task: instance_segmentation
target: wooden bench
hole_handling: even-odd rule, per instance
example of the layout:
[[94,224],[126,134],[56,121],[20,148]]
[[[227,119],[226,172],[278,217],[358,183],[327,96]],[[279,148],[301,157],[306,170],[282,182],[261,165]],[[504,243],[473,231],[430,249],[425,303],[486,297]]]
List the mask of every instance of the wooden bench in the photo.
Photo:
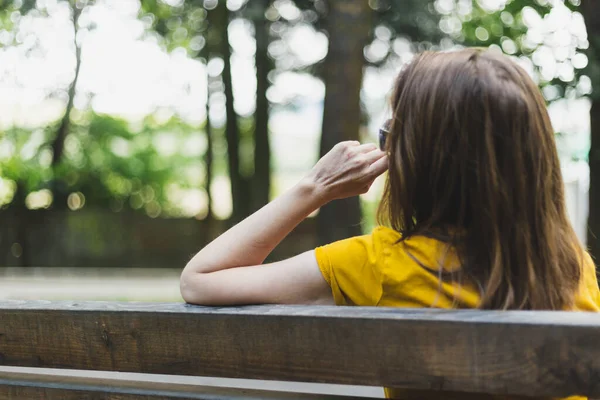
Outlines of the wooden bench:
[[[104,303],[81,302],[0,301],[0,366],[130,372],[153,374],[200,376],[395,387],[509,395],[558,396],[577,394],[600,398],[600,314],[551,312],[497,312],[336,307],[258,306],[235,308],[208,308],[177,304]],[[35,369],[24,372],[0,370],[0,399],[103,399],[107,400],[208,399],[235,398],[239,399],[336,398],[329,396],[150,382],[133,382],[95,377],[87,378],[37,373]]]

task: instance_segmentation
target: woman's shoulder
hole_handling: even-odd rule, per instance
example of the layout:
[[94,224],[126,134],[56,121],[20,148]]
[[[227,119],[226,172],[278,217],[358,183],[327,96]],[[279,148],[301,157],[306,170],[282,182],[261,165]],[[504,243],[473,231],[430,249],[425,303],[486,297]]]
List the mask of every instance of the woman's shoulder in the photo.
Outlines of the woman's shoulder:
[[353,237],[328,244],[315,249],[318,263],[327,262],[344,266],[349,268],[356,264],[363,264],[367,263],[376,264],[378,259],[385,249],[390,247],[399,242],[401,238],[401,234],[390,228],[383,226],[377,226],[369,234]]
[[382,294],[382,276],[380,267],[382,254],[400,238],[400,234],[389,228],[377,227],[370,234],[348,238],[316,248],[315,253],[316,259],[323,276],[331,288],[335,302],[339,305],[350,305],[373,306],[377,304]]

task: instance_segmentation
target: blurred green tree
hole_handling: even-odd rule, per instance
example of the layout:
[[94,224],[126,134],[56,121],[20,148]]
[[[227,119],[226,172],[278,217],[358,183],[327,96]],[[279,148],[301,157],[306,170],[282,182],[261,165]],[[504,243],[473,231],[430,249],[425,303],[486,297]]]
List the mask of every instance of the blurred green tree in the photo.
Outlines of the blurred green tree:
[[[73,105],[81,64],[81,48],[78,42],[79,18],[83,10],[88,4],[87,0],[70,0],[63,2],[69,5],[73,30],[73,45],[75,62],[73,78],[66,91],[67,101],[63,116],[53,132],[47,132],[48,145],[52,152],[51,161],[51,168],[54,172],[49,180],[54,199],[54,207],[67,208],[66,200],[68,193],[68,189],[65,183],[57,179],[57,171],[59,167],[64,149],[64,142],[71,128],[70,114],[73,109]],[[11,29],[16,29],[13,21],[18,21],[24,16],[31,12],[41,15],[45,15],[44,7],[38,8],[35,0],[11,0],[0,2],[0,19]],[[23,205],[26,196],[31,187],[31,182],[26,183],[17,179],[17,189],[12,203]]]
[[[575,67],[586,42],[577,43],[576,49],[557,62],[569,73],[549,73],[535,60],[546,50],[547,43],[531,34],[529,21],[545,19],[553,9],[549,2],[518,0],[492,3],[478,0],[378,0],[368,1],[305,0],[285,1],[256,0],[236,3],[240,7],[228,9],[226,0],[190,0],[179,2],[156,0],[141,0],[140,19],[150,28],[148,34],[159,36],[166,51],[183,48],[192,56],[208,65],[212,60],[223,67],[213,76],[207,76],[209,94],[225,95],[226,119],[223,128],[211,120],[211,101],[207,101],[207,120],[202,128],[188,126],[180,121],[172,120],[160,127],[150,119],[131,137],[118,133],[132,128],[117,118],[89,113],[80,118],[80,110],[73,110],[73,100],[76,90],[81,50],[77,40],[78,18],[87,2],[68,0],[71,5],[76,61],[64,115],[56,124],[40,131],[46,141],[37,147],[39,167],[14,159],[2,166],[2,175],[15,180],[18,189],[14,201],[22,205],[30,192],[49,186],[55,195],[55,205],[67,204],[69,195],[78,190],[86,194],[86,204],[123,203],[125,208],[139,209],[135,194],[115,194],[117,185],[107,184],[111,168],[115,167],[123,179],[133,182],[136,173],[142,174],[144,183],[156,181],[155,196],[163,211],[171,207],[165,187],[177,179],[160,168],[140,171],[136,159],[145,160],[151,165],[152,159],[165,160],[153,147],[138,149],[129,158],[115,155],[105,134],[115,134],[116,143],[123,138],[128,148],[146,134],[150,138],[162,129],[179,130],[206,137],[207,146],[201,167],[207,177],[203,179],[208,199],[208,208],[212,209],[211,184],[213,175],[229,171],[233,201],[233,221],[240,219],[269,200],[271,159],[268,122],[270,105],[266,95],[273,75],[287,68],[310,73],[324,80],[326,91],[320,153],[324,153],[340,140],[359,138],[359,127],[366,125],[366,113],[360,104],[360,86],[364,68],[395,68],[415,52],[427,49],[444,49],[465,45],[490,46],[511,55],[530,66],[548,101],[579,95],[580,69]],[[244,19],[252,23],[256,45],[256,110],[253,117],[235,115],[228,29],[230,21]],[[329,54],[325,60],[281,66],[270,54],[269,46],[282,37],[286,30],[303,24],[329,35]],[[360,211],[357,199],[323,209],[319,218],[321,241],[329,241],[359,233]],[[0,16],[4,29],[12,29],[13,13],[26,14],[37,9],[34,0],[0,0]],[[296,5],[301,12],[289,17],[278,11],[283,3]],[[587,19],[593,21],[597,13],[591,0],[583,0]],[[99,135],[99,142],[107,144],[107,148],[96,148],[87,134]],[[596,55],[595,33],[590,35],[590,59]],[[67,199],[59,200],[59,178],[67,186],[63,194]],[[220,143],[227,143],[227,157],[219,157]],[[571,10],[577,9],[577,0],[564,0]],[[180,168],[198,164],[184,157]],[[78,151],[66,151],[69,145],[73,148],[81,147],[83,156],[74,156]],[[100,158],[108,161],[110,168],[105,168],[96,162]],[[70,167],[77,172],[77,181],[67,172]],[[590,159],[593,174],[596,169],[593,152]],[[593,77],[594,70],[591,63],[586,74]],[[590,33],[594,32],[594,22],[588,22]],[[45,165],[48,155],[52,154],[50,166]],[[85,178],[94,183],[86,187]],[[332,232],[337,225],[345,228]],[[590,224],[594,226],[594,209]],[[2,134],[8,137],[17,131]]]
[[66,208],[69,189],[66,183],[57,178],[57,174],[61,161],[64,150],[65,140],[71,128],[71,113],[73,109],[77,83],[79,78],[81,66],[81,47],[78,42],[79,20],[87,1],[77,1],[73,0],[69,2],[72,14],[71,17],[73,29],[73,45],[75,57],[75,62],[74,75],[70,84],[67,90],[67,102],[63,116],[59,124],[55,135],[50,144],[52,151],[52,159],[51,166],[54,172],[51,182],[51,188],[54,198],[53,203],[55,207],[62,208]]
[[[175,118],[158,123],[152,115],[135,126],[116,117],[96,114],[90,110],[74,109],[74,102],[81,63],[81,45],[78,35],[79,28],[94,29],[90,26],[81,27],[79,17],[95,5],[93,1],[62,1],[70,10],[73,30],[72,47],[75,57],[72,79],[65,88],[66,100],[65,111],[57,121],[41,129],[28,130],[17,126],[0,131],[0,142],[11,149],[9,158],[4,157],[0,165],[2,179],[14,186],[10,197],[0,199],[1,205],[12,208],[18,213],[37,208],[79,209],[85,205],[116,210],[131,210],[153,216],[194,216],[176,204],[183,191],[195,190],[198,182],[202,183],[202,166],[200,161],[184,154],[160,154],[155,144],[167,131],[183,149],[190,135],[197,135],[197,128],[190,126]],[[20,21],[26,16],[37,18],[48,18],[46,6],[27,0],[0,3],[0,20],[3,27],[18,33]],[[23,46],[15,33],[13,46]]]
[[[222,58],[223,42],[226,31],[214,20],[218,1],[187,1],[177,5],[171,5],[161,0],[140,0],[140,18],[147,23],[150,34],[154,33],[158,35],[167,51],[171,51],[177,48],[183,48],[193,57],[199,60],[207,67],[211,59]],[[212,77],[206,67],[207,92],[206,103],[206,119],[204,125],[204,132],[206,139],[206,150],[203,158],[205,174],[205,187],[207,198],[207,219],[213,219],[213,198],[211,189],[216,167],[220,165],[215,158],[214,146],[216,141],[221,139],[221,129],[213,125],[211,114],[211,96],[217,92],[212,87],[223,87],[223,73]],[[227,165],[230,170],[232,164],[237,166],[232,170],[239,171],[239,151],[234,147],[227,147]],[[227,108],[226,130],[233,131],[235,136],[239,130],[236,116]],[[238,193],[241,177],[238,171],[231,181],[231,193]],[[239,207],[239,201],[232,199],[234,209],[232,214],[241,213],[235,209]],[[227,102],[232,104],[232,99],[225,98]],[[229,13],[221,8],[219,13]]]
[[[182,47],[188,50],[189,54],[202,60],[208,65],[211,59],[219,59],[223,61],[223,67],[218,77],[208,78],[221,82],[226,103],[225,139],[227,143],[227,162],[233,203],[232,222],[238,221],[268,202],[270,193],[271,168],[268,129],[269,105],[266,95],[269,86],[268,75],[272,68],[272,63],[268,55],[270,21],[266,19],[265,12],[270,4],[270,0],[259,0],[251,2],[234,13],[228,9],[226,0],[189,1],[176,6],[171,6],[160,0],[142,0],[142,13],[153,17],[153,29],[163,37],[169,49]],[[241,123],[235,111],[231,70],[231,50],[229,39],[228,26],[233,17],[249,19],[254,25],[256,44],[255,60],[257,81],[256,108],[251,134],[253,146],[252,160],[242,160],[240,154],[242,153],[241,144],[247,133],[240,128]],[[212,153],[204,159],[211,164],[214,159]],[[212,129],[210,142],[213,142],[216,131]],[[243,166],[252,165],[251,172]],[[210,122],[206,125],[210,131]]]

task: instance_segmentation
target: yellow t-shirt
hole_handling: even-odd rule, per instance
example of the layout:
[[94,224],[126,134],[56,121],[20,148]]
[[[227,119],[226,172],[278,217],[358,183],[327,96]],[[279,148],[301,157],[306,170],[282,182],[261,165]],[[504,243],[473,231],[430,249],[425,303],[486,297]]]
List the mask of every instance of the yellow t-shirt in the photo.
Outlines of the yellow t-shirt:
[[[336,242],[316,249],[315,253],[320,270],[330,286],[336,305],[420,308],[430,307],[443,308],[477,308],[480,299],[479,292],[473,287],[457,285],[446,279],[440,279],[436,269],[442,259],[445,265],[438,269],[448,273],[459,268],[456,256],[447,250],[447,244],[432,238],[422,236],[412,237],[398,244],[401,234],[389,228],[379,226],[369,235],[356,237]],[[586,260],[580,293],[577,296],[574,311],[600,311],[600,295],[594,263],[586,252]],[[392,389],[386,389],[386,396],[390,398],[413,399],[468,399],[473,398],[482,399],[481,395],[456,394],[435,392]]]

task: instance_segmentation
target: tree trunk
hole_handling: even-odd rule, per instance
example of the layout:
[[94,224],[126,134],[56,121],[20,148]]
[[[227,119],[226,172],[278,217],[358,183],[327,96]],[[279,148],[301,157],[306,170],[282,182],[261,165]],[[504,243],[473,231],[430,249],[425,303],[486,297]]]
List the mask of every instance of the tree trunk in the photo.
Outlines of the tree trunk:
[[255,125],[254,142],[255,146],[254,159],[253,202],[253,210],[257,210],[269,202],[270,196],[270,177],[271,179],[269,132],[268,124],[269,116],[269,104],[266,93],[269,86],[268,79],[268,75],[271,69],[270,61],[268,56],[269,34],[270,25],[265,16],[265,12],[269,6],[270,0],[255,0],[257,9],[254,21],[256,44],[256,53],[255,57],[257,81]]
[[207,198],[207,211],[206,218],[210,220],[213,216],[212,205],[212,197],[211,190],[213,171],[213,148],[212,131],[211,122],[209,114],[209,105],[207,101],[206,111],[207,115],[206,117],[205,130],[207,141],[207,147],[204,159],[205,163],[205,170],[206,178],[205,182]]
[[584,0],[582,3],[582,9],[586,22],[590,45],[588,52],[588,56],[590,60],[589,67],[587,73],[592,79],[594,91],[592,98],[591,121],[591,146],[589,158],[590,174],[590,183],[589,202],[590,208],[588,226],[588,245],[591,252],[596,260],[600,259],[600,2],[597,0]]
[[[13,235],[14,241],[13,246],[18,246],[20,253],[18,256],[19,261],[17,265],[21,267],[30,267],[30,259],[29,255],[31,250],[28,239],[29,223],[28,213],[30,213],[26,206],[25,201],[27,194],[27,190],[22,180],[17,182],[15,193],[12,201],[9,207],[9,211],[15,216],[16,223],[13,227],[14,231]],[[17,256],[14,253],[13,256]]]
[[81,62],[81,48],[77,45],[78,22],[82,11],[74,3],[72,7],[73,13],[72,19],[74,39],[73,43],[75,47],[76,64],[74,77],[68,89],[68,100],[65,111],[58,128],[54,139],[51,144],[52,154],[51,166],[53,171],[53,179],[51,183],[51,188],[54,198],[54,203],[60,207],[66,206],[67,187],[64,182],[56,178],[57,174],[57,168],[60,162],[64,152],[64,147],[65,141],[70,129],[70,116],[74,103],[74,98],[80,70]]
[[[329,14],[327,18],[327,28],[329,35],[329,48],[324,67],[324,77],[326,89],[320,151],[322,157],[339,141],[358,140],[361,117],[360,92],[362,84],[364,60],[363,50],[368,41],[372,20],[372,13],[366,0],[330,0],[329,5]],[[319,244],[324,244],[361,234],[361,214],[359,197],[335,201],[321,208],[318,217]]]
[[220,55],[223,59],[224,63],[224,67],[222,75],[226,100],[226,124],[225,133],[228,151],[228,167],[230,177],[233,209],[232,216],[232,222],[235,223],[239,221],[249,214],[250,202],[249,187],[244,180],[240,172],[239,142],[240,138],[240,133],[236,114],[234,108],[234,101],[231,70],[231,51],[228,32],[229,16],[229,12],[226,6],[226,1],[220,0],[214,12],[214,20],[215,24],[213,29],[219,29],[221,33],[220,44]]
[[[207,142],[207,146],[204,158],[206,179],[205,180],[205,184],[207,196],[207,209],[206,220],[212,220],[212,198],[211,191],[213,168],[213,133],[211,123],[209,98],[210,100],[210,76],[207,72],[206,76],[207,84],[206,110],[205,133]],[[201,54],[205,58],[207,65],[210,58],[210,47],[207,40]]]

